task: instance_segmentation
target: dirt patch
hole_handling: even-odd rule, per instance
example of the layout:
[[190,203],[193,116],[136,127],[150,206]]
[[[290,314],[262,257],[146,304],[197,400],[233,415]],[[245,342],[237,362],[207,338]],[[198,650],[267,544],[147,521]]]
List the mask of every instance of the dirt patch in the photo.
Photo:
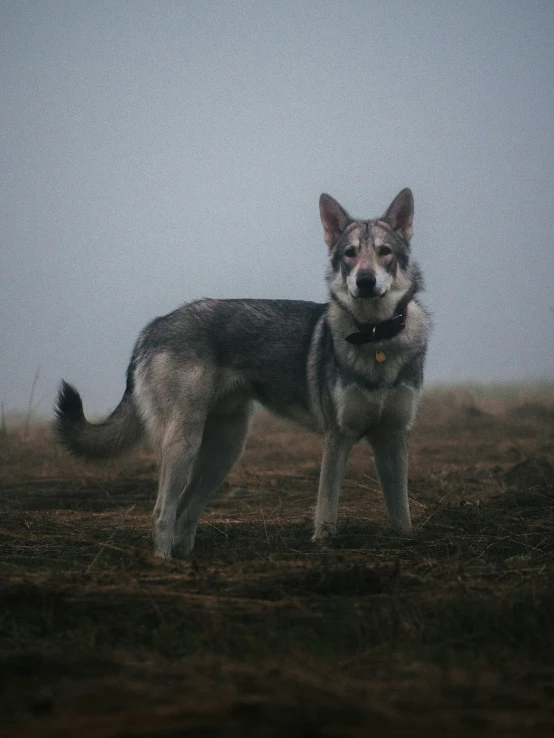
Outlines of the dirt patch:
[[462,390],[427,395],[411,443],[410,488],[414,533],[400,537],[388,529],[369,447],[355,448],[342,492],[338,535],[326,549],[310,541],[322,440],[266,416],[257,418],[244,455],[203,517],[194,554],[189,561],[162,562],[151,555],[150,518],[158,481],[154,461],[145,451],[108,468],[74,463],[55,447],[47,429],[35,428],[26,440],[14,434],[0,440],[0,700],[6,736],[273,736],[406,735],[425,731],[429,735],[551,735],[554,728],[551,706],[554,696],[554,427],[550,410],[554,394],[520,400]]

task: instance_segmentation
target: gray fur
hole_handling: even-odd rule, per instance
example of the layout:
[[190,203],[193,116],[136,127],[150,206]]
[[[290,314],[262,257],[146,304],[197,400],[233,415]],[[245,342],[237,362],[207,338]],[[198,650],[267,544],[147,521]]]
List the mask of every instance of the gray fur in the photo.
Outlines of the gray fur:
[[[421,387],[429,323],[427,315],[414,296],[423,287],[419,270],[411,260],[409,241],[413,216],[413,200],[410,190],[402,190],[380,221],[356,221],[328,194],[320,198],[321,217],[330,254],[329,304],[282,300],[202,300],[187,304],[149,324],[138,338],[129,368],[126,392],[119,406],[104,423],[97,425],[86,422],[78,392],[64,383],[59,393],[55,428],[60,440],[73,454],[92,459],[115,457],[146,435],[160,459],[160,485],[154,513],[155,552],[162,557],[185,556],[191,551],[200,515],[242,451],[254,400],[275,413],[325,435],[324,450],[315,519],[315,540],[335,533],[340,489],[352,445],[365,438],[373,449],[390,521],[400,532],[411,529],[407,492],[407,441]],[[376,343],[352,345],[343,340],[360,324],[389,320],[407,302],[406,326],[396,337]],[[375,294],[367,296],[359,293],[369,285]]]

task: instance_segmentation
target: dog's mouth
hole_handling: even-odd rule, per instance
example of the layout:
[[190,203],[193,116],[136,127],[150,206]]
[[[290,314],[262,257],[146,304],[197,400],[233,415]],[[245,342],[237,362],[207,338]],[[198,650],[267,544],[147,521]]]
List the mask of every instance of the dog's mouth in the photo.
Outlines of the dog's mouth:
[[377,293],[376,294],[373,290],[370,295],[363,292],[359,292],[359,290],[357,294],[351,294],[352,297],[357,300],[363,299],[368,300],[366,299],[378,300],[384,298],[388,294],[389,290],[388,288],[385,288],[383,292]]

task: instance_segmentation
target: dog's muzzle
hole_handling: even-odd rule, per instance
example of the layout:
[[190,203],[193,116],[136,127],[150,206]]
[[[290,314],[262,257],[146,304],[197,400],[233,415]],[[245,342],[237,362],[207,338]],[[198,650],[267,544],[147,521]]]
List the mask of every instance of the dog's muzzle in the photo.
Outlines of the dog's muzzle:
[[357,297],[362,298],[370,298],[383,297],[386,291],[382,292],[376,290],[377,280],[375,274],[371,271],[360,271],[356,277]]

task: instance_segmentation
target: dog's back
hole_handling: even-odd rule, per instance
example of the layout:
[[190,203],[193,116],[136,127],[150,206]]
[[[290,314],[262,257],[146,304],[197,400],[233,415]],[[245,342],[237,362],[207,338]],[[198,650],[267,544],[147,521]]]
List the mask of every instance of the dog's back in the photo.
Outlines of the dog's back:
[[173,371],[183,374],[188,368],[201,365],[205,381],[210,383],[210,404],[228,401],[233,394],[257,400],[278,414],[297,419],[310,413],[310,393],[308,385],[307,363],[315,327],[326,311],[327,305],[304,301],[284,300],[222,300],[204,299],[181,307],[168,315],[155,320],[144,330],[136,344],[133,360],[138,375],[154,374],[153,366],[162,364]]

